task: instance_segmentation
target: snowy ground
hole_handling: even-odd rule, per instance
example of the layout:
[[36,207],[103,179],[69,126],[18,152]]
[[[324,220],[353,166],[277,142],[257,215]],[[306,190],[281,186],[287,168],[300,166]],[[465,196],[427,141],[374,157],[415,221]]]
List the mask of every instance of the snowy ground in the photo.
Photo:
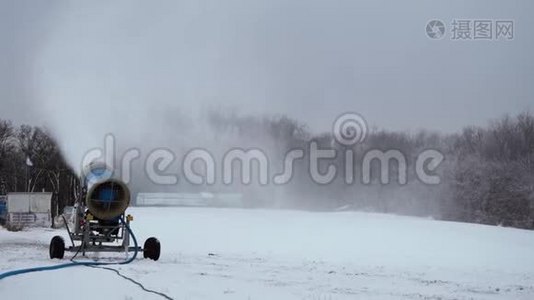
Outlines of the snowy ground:
[[[123,273],[141,282],[148,288],[163,292],[176,299],[313,299],[319,300],[342,299],[534,299],[534,232],[514,229],[428,220],[416,218],[354,212],[322,213],[286,211],[190,208],[133,208],[128,211],[135,217],[132,227],[141,242],[151,235],[158,237],[162,244],[162,256],[158,262],[141,259],[129,265],[115,267]],[[60,270],[27,274],[0,280],[0,299],[158,299],[155,295],[147,293],[110,271],[84,267],[76,267]],[[14,233],[0,229],[0,271],[61,263],[48,260],[48,242],[52,236],[58,234],[66,236],[64,230],[36,229]],[[99,259],[108,259],[113,254],[100,254]]]

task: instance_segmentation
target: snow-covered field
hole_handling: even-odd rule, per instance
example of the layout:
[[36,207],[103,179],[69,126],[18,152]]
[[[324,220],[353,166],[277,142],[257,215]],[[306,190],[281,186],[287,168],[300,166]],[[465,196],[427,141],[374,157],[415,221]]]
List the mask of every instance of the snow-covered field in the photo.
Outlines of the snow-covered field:
[[[123,273],[143,283],[147,288],[161,291],[176,299],[431,299],[534,299],[534,232],[524,230],[428,220],[417,218],[354,212],[322,213],[290,211],[193,208],[132,208],[127,211],[135,216],[132,228],[141,242],[150,236],[157,236],[162,244],[162,257],[156,262],[140,258],[132,264],[114,267]],[[60,270],[34,273],[7,278],[0,281],[0,299],[158,299],[156,295],[148,293],[110,271],[79,266]],[[0,229],[0,271],[62,263],[48,259],[48,244],[51,237],[58,234],[66,236],[64,230],[32,229],[22,232],[10,232]],[[114,254],[100,254],[99,258],[106,259]]]

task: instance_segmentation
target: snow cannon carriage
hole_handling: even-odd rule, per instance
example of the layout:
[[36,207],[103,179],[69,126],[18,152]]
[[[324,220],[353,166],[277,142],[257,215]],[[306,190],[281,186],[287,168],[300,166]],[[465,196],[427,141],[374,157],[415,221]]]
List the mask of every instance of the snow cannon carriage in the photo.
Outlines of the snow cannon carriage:
[[[50,242],[49,253],[51,259],[63,259],[65,251],[74,252],[76,257],[80,252],[83,256],[87,252],[143,252],[143,257],[157,261],[160,256],[160,243],[157,238],[151,237],[146,240],[142,248],[139,246],[130,228],[130,223],[134,217],[125,213],[130,201],[130,192],[127,186],[121,181],[114,179],[105,179],[93,183],[86,195],[79,196],[75,206],[74,225],[72,231],[67,224],[67,220],[64,218],[65,223],[72,246],[66,247],[64,239],[60,236],[54,236]],[[91,174],[97,172],[99,178],[103,175],[94,166],[90,170]],[[86,176],[83,190],[86,190],[89,183]],[[132,247],[131,240],[135,243]]]

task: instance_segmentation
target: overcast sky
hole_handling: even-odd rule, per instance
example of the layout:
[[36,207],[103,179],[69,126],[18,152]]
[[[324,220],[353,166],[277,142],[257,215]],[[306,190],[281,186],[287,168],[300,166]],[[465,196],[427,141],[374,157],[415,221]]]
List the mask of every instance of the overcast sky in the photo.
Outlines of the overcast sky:
[[[206,107],[236,107],[244,113],[283,113],[307,123],[315,130],[328,131],[335,116],[347,111],[360,112],[370,124],[389,129],[428,129],[452,132],[466,125],[485,125],[491,118],[528,109],[534,111],[534,1],[272,1],[147,1],[135,3],[131,1],[88,1],[68,4],[62,1],[4,1],[0,3],[0,117],[16,121],[50,125],[55,128],[64,126],[66,120],[85,122],[96,116],[91,107],[105,105],[106,110],[145,122],[157,116],[144,113],[148,106],[171,107],[184,111]],[[450,29],[453,19],[494,19],[514,20],[514,39],[510,41],[452,41]],[[425,26],[430,19],[440,19],[446,24],[446,37],[440,40],[430,40],[425,33]],[[77,118],[66,116],[75,113]]]

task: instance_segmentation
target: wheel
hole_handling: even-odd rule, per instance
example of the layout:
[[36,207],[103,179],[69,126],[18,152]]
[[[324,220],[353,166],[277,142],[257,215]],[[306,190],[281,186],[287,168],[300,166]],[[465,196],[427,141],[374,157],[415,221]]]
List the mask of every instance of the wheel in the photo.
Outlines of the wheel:
[[143,254],[144,258],[148,258],[153,260],[156,261],[158,260],[160,256],[160,252],[161,248],[160,243],[158,239],[154,237],[150,237],[145,241],[143,249]]
[[51,241],[50,244],[49,253],[50,259],[58,258],[59,259],[63,259],[65,250],[65,244],[64,239],[60,236],[54,236]]

